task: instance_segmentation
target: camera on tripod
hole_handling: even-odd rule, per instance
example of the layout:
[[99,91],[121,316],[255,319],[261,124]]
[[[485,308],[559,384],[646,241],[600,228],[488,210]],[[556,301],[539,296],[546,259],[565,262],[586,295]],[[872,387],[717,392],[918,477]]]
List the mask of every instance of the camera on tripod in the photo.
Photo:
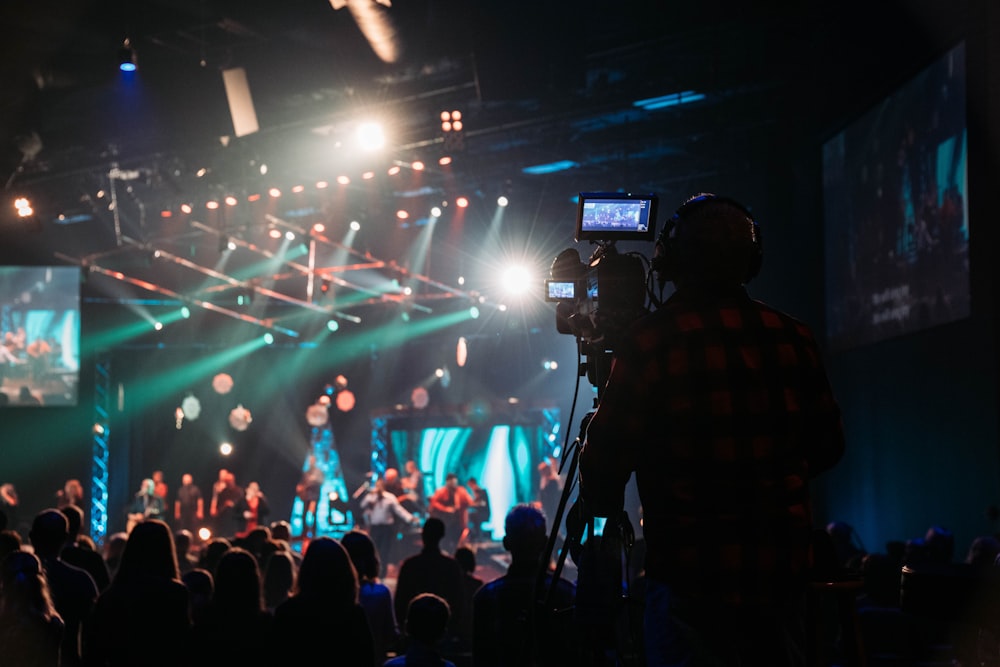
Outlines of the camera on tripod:
[[635,320],[647,313],[646,300],[648,285],[647,258],[637,253],[618,253],[617,241],[653,241],[658,201],[656,194],[639,195],[626,193],[580,192],[574,239],[578,242],[587,241],[598,246],[586,263],[582,262],[578,250],[568,247],[555,258],[550,268],[550,278],[545,281],[545,300],[556,303],[556,326],[559,333],[573,335],[579,339],[589,354],[613,353],[616,340]]

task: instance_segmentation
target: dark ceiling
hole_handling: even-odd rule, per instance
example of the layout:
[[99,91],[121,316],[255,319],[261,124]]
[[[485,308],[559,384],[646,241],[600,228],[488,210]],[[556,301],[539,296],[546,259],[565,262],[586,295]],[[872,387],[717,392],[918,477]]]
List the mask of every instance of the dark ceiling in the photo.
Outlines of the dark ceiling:
[[[386,300],[358,268],[417,285],[417,300],[473,296],[484,286],[457,284],[457,276],[495,269],[496,256],[481,259],[498,193],[512,195],[504,232],[545,261],[572,240],[573,195],[582,190],[620,189],[659,193],[668,206],[703,186],[767,163],[763,152],[802,140],[813,141],[892,80],[917,67],[927,51],[954,38],[956,29],[940,21],[940,3],[835,3],[518,2],[442,0],[346,0],[339,9],[326,0],[148,0],[128,2],[38,0],[5,4],[0,19],[6,36],[0,67],[0,163],[8,197],[30,196],[36,209],[35,234],[7,244],[6,263],[70,262],[88,265],[115,299],[177,296],[210,302],[245,286],[282,305],[314,310],[307,279],[330,278],[357,308]],[[303,255],[279,268],[267,264],[257,276],[240,269],[276,251],[265,230],[275,220],[303,230],[316,221],[328,225],[311,265]],[[244,68],[260,130],[235,138],[221,72]],[[372,157],[350,147],[350,133],[362,115],[376,115],[386,124],[390,139],[384,152]],[[404,249],[426,221],[427,208],[448,202],[434,239],[435,258],[415,265]],[[685,91],[705,96],[694,102],[645,111],[634,102]],[[438,114],[455,108],[465,114],[462,140],[444,139]],[[236,238],[245,261],[218,268],[220,238]],[[123,76],[117,69],[118,52],[127,37],[136,52],[139,71]],[[545,175],[526,173],[525,168],[569,159],[572,169]],[[349,252],[339,245],[350,219],[364,224]],[[211,212],[204,203],[233,195],[239,204]],[[458,194],[472,200],[463,223],[453,213]],[[5,201],[0,228],[20,231]],[[269,187],[282,188],[282,200],[267,202]],[[409,222],[396,219],[398,208],[414,211]],[[418,159],[429,167],[420,174],[409,168]],[[352,179],[346,188],[333,184],[340,174]],[[448,168],[437,165],[442,154],[454,158]],[[326,192],[314,188],[320,179],[332,183]],[[307,189],[296,198],[288,191],[297,184]],[[403,166],[395,178],[386,173],[393,164]]]

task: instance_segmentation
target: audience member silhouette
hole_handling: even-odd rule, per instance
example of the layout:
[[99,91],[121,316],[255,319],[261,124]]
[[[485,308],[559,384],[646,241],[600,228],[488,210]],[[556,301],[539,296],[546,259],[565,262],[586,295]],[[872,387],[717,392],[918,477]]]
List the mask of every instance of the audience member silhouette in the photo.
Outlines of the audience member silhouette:
[[358,601],[359,584],[356,571],[345,548],[333,538],[322,536],[309,542],[299,570],[294,594],[274,610],[274,645],[280,647],[283,664],[304,664],[313,662],[318,648],[336,651],[337,664],[349,667],[369,667],[374,664],[374,646],[372,636],[365,613]]
[[198,557],[192,552],[193,539],[194,540],[192,533],[186,529],[174,530],[174,543],[177,554],[178,566],[179,571],[182,575],[199,565]]
[[483,585],[473,598],[473,662],[476,667],[513,667],[536,664],[549,667],[580,664],[582,653],[572,610],[575,600],[575,589],[572,583],[560,577],[554,581],[554,573],[548,572],[548,563],[542,563],[548,540],[544,513],[534,505],[517,504],[506,515],[503,545],[510,552],[511,561],[506,574]]
[[291,549],[291,527],[289,522],[284,520],[280,520],[271,523],[270,527],[272,539],[283,543],[286,551],[290,553],[297,567],[301,564],[302,558],[302,554],[298,551]]
[[408,605],[406,628],[407,649],[405,654],[391,659],[384,663],[385,667],[455,667],[454,663],[442,657],[440,647],[446,635],[450,617],[450,610],[447,602],[441,597],[428,593],[422,593],[413,598]]
[[205,617],[214,592],[214,577],[210,571],[197,567],[181,575],[181,579],[189,593],[189,608],[193,626],[201,623]]
[[849,570],[856,572],[860,570],[861,560],[865,554],[864,549],[854,542],[855,531],[851,525],[842,521],[835,521],[827,524],[826,529],[833,543],[840,566]]
[[23,540],[21,536],[17,531],[10,529],[0,530],[0,562],[7,555],[12,552],[21,550],[23,545]]
[[273,612],[275,608],[289,597],[295,586],[296,566],[289,552],[282,550],[277,550],[270,554],[266,561],[263,580],[265,607]]
[[987,568],[995,566],[998,554],[1000,554],[1000,540],[991,535],[983,535],[975,538],[971,543],[964,562],[978,568]]
[[379,580],[380,558],[372,538],[365,531],[353,530],[345,534],[341,541],[351,559],[359,576],[359,602],[365,611],[372,634],[375,648],[375,665],[382,665],[388,657],[388,653],[399,645],[400,633],[396,620],[391,590]]
[[99,592],[105,590],[110,583],[110,573],[103,557],[90,546],[81,534],[83,511],[75,505],[68,505],[59,509],[66,516],[68,523],[68,533],[67,542],[61,553],[62,560],[85,570],[92,576]]
[[233,545],[229,539],[224,537],[213,537],[202,548],[199,560],[199,566],[214,574],[217,563],[221,558]]
[[[468,547],[459,547],[455,553],[455,559],[459,564],[462,571],[463,595],[463,608],[469,612],[473,609],[473,599],[475,594],[484,584],[483,580],[475,576],[477,564],[475,551]],[[471,613],[466,613],[461,617],[455,619],[456,631],[458,635],[460,650],[464,652],[472,652],[473,625]]]
[[83,654],[88,665],[103,665],[109,667],[124,665],[175,666],[187,659],[191,625],[189,592],[180,578],[172,532],[164,521],[157,519],[147,519],[134,527],[130,534],[118,569],[108,589],[100,595],[91,617],[84,625]]
[[48,667],[59,667],[61,647],[65,630],[65,626],[51,599],[41,562],[35,554],[20,551],[9,554],[0,564],[0,581],[2,585],[0,600],[0,656],[4,664],[15,666]]
[[466,612],[462,603],[462,571],[455,558],[442,552],[440,546],[442,539],[445,535],[445,524],[439,519],[432,517],[426,520],[422,529],[422,550],[417,554],[409,557],[401,564],[397,580],[394,602],[397,621],[404,627],[409,602],[420,593],[432,593],[446,599],[451,610],[451,622],[454,626],[456,616],[462,617]]
[[937,525],[929,527],[923,538],[915,538],[907,542],[904,557],[904,565],[946,565],[953,562],[955,545],[953,533],[949,529]]
[[66,666],[79,665],[81,656],[80,643],[83,621],[91,614],[99,592],[96,584],[90,574],[82,569],[64,562],[60,556],[68,536],[68,521],[60,510],[52,508],[41,511],[35,516],[29,535],[30,544],[43,565],[53,602],[65,624],[66,631],[64,635],[61,656],[62,664]]
[[248,550],[234,546],[222,556],[217,565],[212,598],[198,622],[193,625],[191,654],[197,664],[208,666],[223,664],[256,664],[262,662],[264,648],[271,646],[272,615],[264,606],[260,570],[256,559]]
[[123,531],[119,531],[111,534],[105,543],[103,557],[108,568],[109,575],[112,579],[120,563],[128,537],[127,533]]

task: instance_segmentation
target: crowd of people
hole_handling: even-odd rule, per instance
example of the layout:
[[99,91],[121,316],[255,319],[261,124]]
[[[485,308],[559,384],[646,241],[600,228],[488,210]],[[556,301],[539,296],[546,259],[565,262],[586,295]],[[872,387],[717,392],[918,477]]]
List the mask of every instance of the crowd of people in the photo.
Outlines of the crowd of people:
[[[141,665],[296,664],[326,654],[337,664],[365,667],[387,665],[509,665],[516,658],[530,659],[536,645],[520,642],[521,633],[535,627],[529,621],[542,615],[535,585],[547,536],[545,514],[534,504],[518,504],[507,514],[505,546],[510,552],[509,572],[488,582],[476,576],[476,553],[466,546],[451,554],[440,547],[447,530],[442,520],[429,516],[420,525],[422,550],[402,561],[395,581],[382,579],[379,552],[371,534],[358,526],[338,538],[320,536],[295,545],[288,522],[259,523],[240,536],[214,537],[201,545],[185,528],[172,529],[161,517],[143,516],[127,532],[115,533],[100,549],[83,529],[83,512],[73,504],[42,510],[32,518],[28,539],[5,526],[0,533],[0,662],[13,665]],[[571,635],[560,632],[537,638],[559,665],[576,661]],[[554,612],[569,620],[573,601],[574,585],[562,578]]]

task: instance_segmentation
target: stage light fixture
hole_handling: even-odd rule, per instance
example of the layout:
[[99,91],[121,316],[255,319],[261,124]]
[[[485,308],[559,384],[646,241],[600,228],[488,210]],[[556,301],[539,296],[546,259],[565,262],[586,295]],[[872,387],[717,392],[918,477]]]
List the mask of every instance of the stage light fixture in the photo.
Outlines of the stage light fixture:
[[359,222],[355,220],[356,221],[351,221],[350,225],[349,225],[351,230],[356,232],[360,230],[361,226]]
[[276,240],[282,238],[282,233],[280,229],[272,227],[268,231],[269,237]]
[[508,206],[509,202],[509,200],[506,196],[502,195],[498,197],[497,201],[497,205],[500,207],[504,207]]
[[274,343],[274,335],[269,332],[264,334],[263,339],[265,343],[265,344],[270,345]]
[[456,198],[456,205],[460,208],[465,208],[469,206],[469,201],[465,196]]
[[304,186],[300,184],[301,185],[296,185],[292,187],[292,192],[298,194],[304,192],[305,188]]
[[339,328],[339,323],[335,320],[332,319],[327,322],[327,329],[331,332],[336,332]]
[[123,72],[134,72],[137,68],[137,58],[135,50],[131,45],[130,39],[126,38],[121,49],[119,51],[119,69]]
[[431,208],[430,212],[431,216],[435,218],[439,218],[442,214],[442,210],[439,206],[435,206]]
[[338,175],[337,180],[338,184],[343,185],[349,185],[351,181],[349,177],[346,175]]
[[18,217],[23,218],[31,217],[34,213],[33,208],[29,199],[24,197],[19,197],[14,200],[14,208],[16,209]]
[[357,131],[357,139],[360,146],[365,150],[371,151],[380,149],[385,145],[386,140],[383,128],[379,123],[373,122],[367,122],[359,125]]
[[415,171],[422,171],[425,169],[425,165],[421,160],[416,160],[411,164],[411,168]]

